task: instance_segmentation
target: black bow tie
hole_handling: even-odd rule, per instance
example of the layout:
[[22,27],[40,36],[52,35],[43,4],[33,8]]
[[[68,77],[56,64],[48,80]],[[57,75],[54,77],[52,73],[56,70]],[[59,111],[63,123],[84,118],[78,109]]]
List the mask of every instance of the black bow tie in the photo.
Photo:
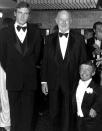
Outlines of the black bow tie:
[[59,36],[62,37],[63,36],[67,37],[68,35],[68,33],[63,33],[59,32]]
[[22,27],[18,25],[17,28],[18,32],[19,31],[22,29],[25,33],[25,31],[27,28],[27,26],[23,27]]

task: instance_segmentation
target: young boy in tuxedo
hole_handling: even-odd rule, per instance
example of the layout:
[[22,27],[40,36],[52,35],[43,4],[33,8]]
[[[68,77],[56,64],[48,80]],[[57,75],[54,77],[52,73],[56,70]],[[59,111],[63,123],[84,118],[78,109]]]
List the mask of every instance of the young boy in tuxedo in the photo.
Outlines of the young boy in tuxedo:
[[82,64],[81,64],[79,69],[80,79],[76,87],[77,87],[76,90],[73,101],[74,112],[76,112],[77,118],[77,127],[78,131],[97,131],[95,130],[101,131],[102,129],[100,122],[101,124],[101,117],[100,113],[102,109],[102,91],[100,87],[93,81],[92,77],[94,76],[95,72],[95,67],[91,60],[87,62]]

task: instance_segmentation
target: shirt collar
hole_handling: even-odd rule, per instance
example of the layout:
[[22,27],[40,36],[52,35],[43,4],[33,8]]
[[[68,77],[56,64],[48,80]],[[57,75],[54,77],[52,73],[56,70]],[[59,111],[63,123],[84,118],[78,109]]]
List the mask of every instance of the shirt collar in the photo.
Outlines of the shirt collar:
[[[63,34],[68,33],[69,35],[69,30],[68,30]],[[62,33],[60,29],[59,31],[61,33]]]
[[14,26],[17,27],[18,25],[22,27],[28,26],[27,25],[27,23],[23,24],[25,25],[20,25],[19,23],[15,22]]
[[90,80],[84,81],[83,82],[80,78],[80,81],[87,84],[91,82],[92,78],[88,79]]

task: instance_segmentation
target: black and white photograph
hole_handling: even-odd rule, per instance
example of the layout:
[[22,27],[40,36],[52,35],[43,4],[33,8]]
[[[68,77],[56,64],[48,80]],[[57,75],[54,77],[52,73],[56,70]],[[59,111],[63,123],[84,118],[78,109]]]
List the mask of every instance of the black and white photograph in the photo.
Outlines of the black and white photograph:
[[102,131],[102,0],[0,0],[0,131]]

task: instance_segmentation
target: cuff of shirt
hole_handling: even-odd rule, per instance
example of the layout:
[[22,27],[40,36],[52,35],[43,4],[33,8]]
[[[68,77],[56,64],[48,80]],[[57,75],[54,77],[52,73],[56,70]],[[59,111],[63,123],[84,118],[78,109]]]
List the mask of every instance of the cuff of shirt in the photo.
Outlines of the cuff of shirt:
[[41,84],[46,84],[48,82],[41,82]]

